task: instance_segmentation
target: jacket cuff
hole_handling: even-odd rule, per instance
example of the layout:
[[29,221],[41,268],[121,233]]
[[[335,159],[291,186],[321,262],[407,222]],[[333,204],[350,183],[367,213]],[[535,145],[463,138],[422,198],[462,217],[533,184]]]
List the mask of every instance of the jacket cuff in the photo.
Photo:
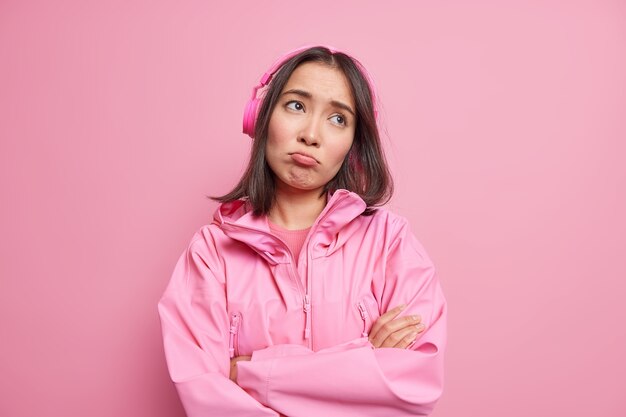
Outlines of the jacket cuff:
[[267,399],[269,388],[270,373],[274,363],[274,359],[267,359],[269,360],[243,361],[237,362],[237,384],[256,400],[260,403],[267,406],[268,403]]
[[254,361],[266,360],[281,357],[303,355],[311,354],[314,352],[306,347],[301,345],[293,344],[278,344],[280,345],[275,345],[259,350],[253,352],[252,355],[251,360]]

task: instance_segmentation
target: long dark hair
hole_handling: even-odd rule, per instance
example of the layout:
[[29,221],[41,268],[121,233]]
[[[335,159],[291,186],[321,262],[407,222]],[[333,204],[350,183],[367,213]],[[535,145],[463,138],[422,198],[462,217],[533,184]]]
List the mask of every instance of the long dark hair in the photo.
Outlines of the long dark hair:
[[382,148],[374,110],[374,105],[369,83],[356,62],[350,56],[340,52],[332,52],[321,45],[307,49],[287,60],[273,77],[262,100],[255,126],[255,136],[247,169],[236,186],[226,195],[215,197],[206,196],[219,202],[229,202],[244,198],[248,199],[256,215],[267,214],[275,201],[275,182],[274,175],[266,160],[265,149],[267,141],[269,121],[273,110],[278,101],[281,92],[294,70],[300,65],[306,62],[319,62],[341,70],[348,79],[356,107],[356,127],[352,145],[335,177],[325,185],[322,193],[333,192],[338,189],[345,189],[356,193],[364,200],[368,208],[363,214],[368,215],[372,214],[375,206],[380,206],[388,202],[393,193],[393,183]]

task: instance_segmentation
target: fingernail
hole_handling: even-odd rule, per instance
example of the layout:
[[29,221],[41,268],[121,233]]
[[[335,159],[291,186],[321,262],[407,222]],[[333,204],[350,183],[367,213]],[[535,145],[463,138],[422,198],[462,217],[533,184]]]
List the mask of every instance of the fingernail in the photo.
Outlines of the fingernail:
[[422,331],[425,327],[424,325],[420,323],[421,324],[416,325],[416,329],[419,331]]
[[402,309],[406,308],[406,304],[403,304],[397,307],[398,310],[404,310]]
[[414,315],[411,317],[413,321],[419,321],[421,320],[421,316],[417,315]]

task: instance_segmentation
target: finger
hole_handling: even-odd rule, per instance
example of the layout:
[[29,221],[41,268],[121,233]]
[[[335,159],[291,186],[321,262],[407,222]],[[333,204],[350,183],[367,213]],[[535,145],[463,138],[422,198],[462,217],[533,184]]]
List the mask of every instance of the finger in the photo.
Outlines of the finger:
[[230,364],[229,379],[233,381],[234,382],[236,382],[237,372],[237,370],[235,358],[233,358],[232,360],[231,358]]
[[251,360],[251,356],[241,355],[243,356],[238,356],[231,359],[230,362],[231,367],[230,368],[230,373],[229,378],[234,382],[236,382],[237,378],[237,365],[236,367],[237,362],[242,361],[249,361]]
[[389,338],[383,343],[382,348],[386,347],[399,348],[404,349],[416,339],[418,332],[414,329],[406,331],[408,332],[403,332],[405,336],[401,338],[399,342],[394,345],[390,344],[394,342]]
[[372,334],[376,334],[381,327],[388,322],[392,320],[399,315],[402,310],[407,306],[405,305],[400,305],[388,311],[380,316],[376,321],[370,331],[370,335]]
[[392,333],[409,326],[416,325],[421,322],[421,316],[417,315],[410,315],[402,317],[396,318],[390,321],[385,322],[377,328],[378,330],[374,329],[370,333],[370,341],[376,346],[380,346],[385,339]]
[[[395,319],[382,325],[379,330],[375,334],[371,335],[370,340],[372,344],[376,347],[380,347],[385,340],[392,334],[402,329],[417,325],[421,322],[421,317],[418,315],[410,315]],[[394,345],[399,341],[400,340],[395,340]]]
[[235,366],[235,364],[239,361],[247,361],[251,360],[251,356],[247,356],[243,355],[241,356],[233,357],[230,361],[231,367]]
[[396,347],[398,344],[402,344],[412,333],[416,333],[424,329],[421,329],[416,326],[408,326],[390,334],[380,345],[380,347]]
[[393,347],[398,348],[405,349],[409,347],[424,332],[425,328],[423,324],[419,324],[411,331],[399,342]]
[[380,348],[384,348],[395,347],[399,343],[400,343],[412,333],[416,331],[415,326],[409,326],[411,327],[406,327],[398,330],[390,334],[389,334],[387,338],[380,342]]

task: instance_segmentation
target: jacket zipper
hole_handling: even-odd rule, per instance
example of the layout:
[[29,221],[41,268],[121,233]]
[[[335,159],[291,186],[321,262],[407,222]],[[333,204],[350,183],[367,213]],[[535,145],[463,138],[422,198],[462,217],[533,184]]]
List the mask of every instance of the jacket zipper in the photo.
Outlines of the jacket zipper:
[[[296,285],[302,300],[302,307],[305,314],[305,324],[304,337],[309,340],[309,348],[311,348],[312,344],[310,337],[310,309],[311,311],[310,295],[303,285],[299,277],[295,264],[295,257],[286,243],[279,238],[270,233],[258,229],[237,225],[237,227],[263,234],[279,241],[287,251],[289,253],[291,260],[291,266],[290,270],[292,274],[292,279],[296,281]],[[223,225],[234,227],[229,223],[225,223]],[[308,240],[306,250],[308,251]],[[306,277],[308,284],[309,277]],[[231,333],[231,339],[232,337],[232,331]]]
[[358,304],[358,308],[363,322],[363,326],[362,337],[368,337],[368,330],[367,323],[369,316],[368,310],[365,306],[363,301],[359,301]]
[[239,355],[239,350],[238,335],[241,317],[240,313],[236,312],[231,315],[230,331],[229,346],[229,354],[231,359]]
[[[296,261],[294,255],[289,247],[279,238],[272,235],[272,236],[280,241],[286,249],[290,256],[291,260],[290,270],[292,274],[292,279],[296,281],[297,287],[302,298],[302,306],[305,317],[305,325],[304,336],[305,340],[309,340],[309,348],[311,348],[312,344],[310,337],[311,332],[310,327],[310,313],[311,309],[310,294],[308,288],[304,288],[298,273],[296,266]],[[307,274],[306,281],[308,287],[309,279]],[[308,253],[308,241],[306,249]],[[308,268],[309,262],[308,261],[307,266]]]
[[[295,257],[286,243],[272,234],[264,231],[239,225],[235,226],[227,222],[223,222],[223,225],[228,225],[254,231],[278,240],[285,247],[291,258],[291,269],[293,274],[294,272],[297,287],[303,300],[303,310],[305,314],[305,327],[304,336],[307,341],[308,339],[308,346],[311,350],[313,345],[311,334],[311,290],[310,275],[311,259],[309,251],[310,236],[306,243],[307,269],[307,274],[306,278],[307,286],[305,290],[299,277],[295,265]],[[316,222],[312,226],[312,228],[316,226],[325,218],[328,213],[327,211],[327,205],[323,211],[323,217],[318,218]]]

